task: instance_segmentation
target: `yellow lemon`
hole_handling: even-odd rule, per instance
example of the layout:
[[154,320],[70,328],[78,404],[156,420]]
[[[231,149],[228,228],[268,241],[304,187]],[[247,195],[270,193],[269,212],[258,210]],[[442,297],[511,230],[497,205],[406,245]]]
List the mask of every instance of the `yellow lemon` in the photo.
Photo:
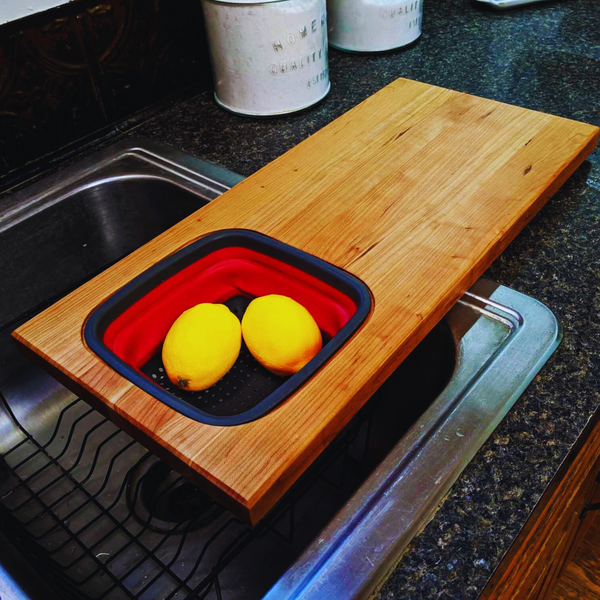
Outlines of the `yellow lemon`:
[[297,372],[313,358],[322,349],[322,339],[318,325],[305,307],[290,298],[282,295],[269,295],[255,298],[249,305],[242,320],[242,331],[244,340],[250,352],[258,362],[270,371],[278,375],[291,375]]
[[231,369],[239,354],[241,346],[241,327],[239,319],[224,305],[204,303],[195,306],[182,313],[171,327],[165,339],[162,352],[162,357],[166,372],[170,380],[181,388],[191,391],[200,391],[208,388],[218,381]]

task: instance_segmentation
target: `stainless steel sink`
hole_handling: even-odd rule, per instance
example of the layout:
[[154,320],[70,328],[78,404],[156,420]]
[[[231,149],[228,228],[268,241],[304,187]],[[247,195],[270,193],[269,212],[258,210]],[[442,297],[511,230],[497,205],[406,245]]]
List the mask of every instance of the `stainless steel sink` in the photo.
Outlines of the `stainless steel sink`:
[[484,279],[480,279],[395,372],[276,507],[254,529],[233,517],[50,377],[20,356],[9,335],[17,325],[240,181],[240,177],[162,145],[143,140],[136,145],[118,144],[0,203],[0,522],[7,540],[0,540],[0,597],[61,598],[270,598],[351,598],[368,596],[397,560],[409,541],[426,523],[454,481],[558,344],[562,330],[549,310],[535,300]]

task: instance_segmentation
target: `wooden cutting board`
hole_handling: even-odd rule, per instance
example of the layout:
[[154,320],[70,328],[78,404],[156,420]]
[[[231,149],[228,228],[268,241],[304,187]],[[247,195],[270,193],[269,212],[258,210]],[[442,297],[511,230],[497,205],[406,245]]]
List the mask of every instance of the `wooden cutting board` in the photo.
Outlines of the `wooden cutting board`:
[[[416,345],[467,290],[594,148],[599,138],[596,127],[400,78],[220,197],[106,271],[18,329],[14,335],[28,353],[42,360],[52,374],[238,515],[254,524],[265,514]],[[232,427],[214,427],[190,420],[150,396],[110,369],[85,346],[81,331],[90,313],[124,284],[160,260],[206,234],[226,227],[256,230],[315,255],[355,274],[370,287],[375,309],[358,333],[302,388],[271,413],[253,423]]]

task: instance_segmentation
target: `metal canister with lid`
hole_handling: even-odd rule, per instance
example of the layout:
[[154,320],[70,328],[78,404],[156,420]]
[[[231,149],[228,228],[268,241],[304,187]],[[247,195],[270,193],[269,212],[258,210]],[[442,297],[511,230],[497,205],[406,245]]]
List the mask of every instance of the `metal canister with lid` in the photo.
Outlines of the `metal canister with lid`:
[[360,52],[373,52],[390,50],[404,46],[416,40],[421,34],[421,27],[423,0],[327,0],[329,31],[329,42],[335,49]]
[[215,82],[215,99],[221,106],[236,113],[253,116],[279,115],[305,109],[325,97],[330,88],[328,66],[326,0],[265,0],[259,2],[244,0],[202,0]]

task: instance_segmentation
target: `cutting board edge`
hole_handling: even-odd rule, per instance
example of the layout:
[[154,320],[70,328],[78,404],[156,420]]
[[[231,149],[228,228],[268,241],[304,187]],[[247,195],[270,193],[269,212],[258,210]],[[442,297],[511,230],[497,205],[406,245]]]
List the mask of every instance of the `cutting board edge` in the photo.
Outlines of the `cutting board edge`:
[[[412,335],[410,347],[400,344],[398,350],[373,378],[373,382],[368,384],[370,391],[367,398],[362,402],[358,402],[362,407],[399,365],[468,290],[485,272],[498,257],[538,213],[552,197],[581,165],[596,147],[600,136],[600,128],[583,123],[589,127],[589,134],[574,160],[565,162],[557,177],[549,181],[547,186],[537,197],[535,210],[523,212],[513,226],[510,235],[499,236],[492,254],[482,254],[481,261],[474,270],[465,274],[464,282],[459,286],[458,290],[443,302],[443,306],[437,311],[439,316],[429,320],[431,325],[419,336]],[[274,506],[266,500],[272,487],[268,487],[269,491],[260,495],[258,491],[247,503],[254,522],[260,520],[270,509],[262,505]],[[314,442],[306,447],[304,453],[297,455],[296,460],[301,463],[295,471],[303,472],[301,464],[311,464],[322,451],[318,449],[319,444]],[[285,493],[296,482],[296,478],[283,487]],[[344,422],[337,430],[338,433],[348,422]],[[329,436],[332,440],[337,433]],[[281,481],[279,474],[275,480]],[[373,304],[374,310],[376,305],[375,300]],[[311,450],[312,445],[318,446]],[[325,443],[323,448],[329,444]]]
[[[545,199],[538,198],[536,202],[536,206],[538,205],[541,207],[552,195],[577,167],[582,163],[585,158],[593,149],[597,142],[599,129],[593,126],[581,123],[577,121],[572,121],[575,123],[579,123],[588,127],[592,128],[590,131],[590,136],[587,141],[584,148],[581,150],[574,161],[568,161],[565,168],[559,175],[560,180],[552,180],[543,193]],[[254,502],[254,497],[251,496],[252,500],[250,502],[251,506],[248,509],[251,514],[253,514],[250,519],[258,519],[258,513],[263,511],[256,508],[254,511],[253,508],[258,507],[262,504],[260,498]],[[531,210],[529,215],[523,216],[523,223],[521,227],[515,232],[511,239],[507,241],[506,246],[514,238],[534,215],[538,210]],[[43,361],[45,357],[47,360],[52,361],[48,356],[40,354],[38,355]],[[25,337],[18,338],[20,337],[15,334],[15,338],[22,342],[26,341]],[[490,260],[490,264],[497,255],[501,252],[503,247],[496,252],[494,257]],[[101,401],[103,405],[103,407],[111,410],[109,404]],[[475,280],[477,278],[473,271],[472,276]],[[455,294],[458,298],[462,292]],[[378,379],[378,377],[374,375],[373,379]],[[124,391],[122,395],[128,393],[128,391]],[[586,150],[589,146],[589,150],[586,154]],[[557,118],[564,119],[562,117],[553,117]],[[266,231],[267,235],[273,235],[267,232]],[[481,268],[485,271],[485,266]],[[60,367],[55,367],[59,370],[60,372]],[[67,375],[71,381],[75,381],[73,380]],[[439,88],[440,90],[444,90],[444,88]],[[317,450],[316,455],[320,452]],[[258,491],[255,496],[259,495]],[[221,199],[225,200],[225,196]],[[466,291],[467,287],[462,291]],[[261,498],[265,498],[264,494]],[[289,484],[292,485],[293,481]],[[404,81],[410,81],[409,79]],[[503,104],[502,102],[497,104]],[[180,461],[183,463],[186,461]],[[240,500],[238,497],[238,503]]]

